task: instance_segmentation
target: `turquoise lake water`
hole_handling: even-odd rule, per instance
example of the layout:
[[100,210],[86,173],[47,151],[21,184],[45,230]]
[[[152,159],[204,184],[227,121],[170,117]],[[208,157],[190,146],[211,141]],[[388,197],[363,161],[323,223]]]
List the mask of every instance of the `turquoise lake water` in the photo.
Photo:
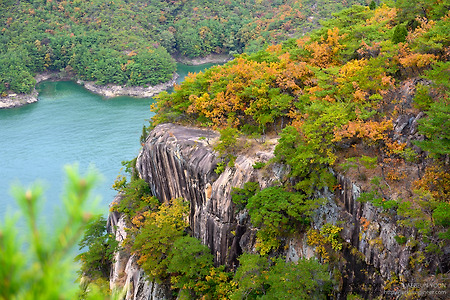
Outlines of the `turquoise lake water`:
[[[94,193],[101,196],[100,209],[107,214],[109,204],[117,193],[111,187],[115,179],[121,172],[121,162],[136,157],[141,147],[139,140],[143,125],[147,125],[153,114],[150,109],[153,98],[140,99],[127,97],[120,97],[105,99],[88,91],[73,82],[44,82],[38,85],[39,101],[24,107],[0,110],[0,222],[4,219],[5,214],[18,210],[10,191],[11,185],[16,184],[27,186],[37,180],[45,186],[45,202],[40,220],[52,219],[54,208],[62,206],[61,197],[65,180],[64,165],[77,163],[83,174],[92,165],[102,174],[103,179]],[[199,66],[178,65],[179,81],[180,83],[189,72],[198,72],[213,65],[212,63]]]

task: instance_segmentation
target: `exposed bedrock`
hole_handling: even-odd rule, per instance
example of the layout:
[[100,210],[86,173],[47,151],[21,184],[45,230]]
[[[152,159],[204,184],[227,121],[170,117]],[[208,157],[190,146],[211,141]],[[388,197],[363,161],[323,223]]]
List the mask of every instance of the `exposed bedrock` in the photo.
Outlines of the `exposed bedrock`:
[[[248,215],[244,211],[236,215],[231,198],[232,187],[242,187],[246,181],[258,181],[262,189],[283,180],[289,170],[284,166],[276,163],[260,170],[252,167],[258,161],[265,162],[273,157],[273,149],[276,143],[250,151],[237,157],[234,168],[227,167],[219,176],[215,171],[220,158],[210,145],[217,141],[219,135],[214,131],[171,124],[162,124],[155,127],[149,135],[138,157],[136,166],[141,177],[148,182],[154,195],[163,201],[181,197],[190,202],[190,212],[189,221],[194,235],[210,248],[215,257],[215,263],[233,266],[241,252],[255,252],[255,229],[251,226]],[[385,282],[392,279],[393,275],[406,280],[411,279],[412,274],[409,265],[412,250],[406,245],[399,245],[394,238],[397,235],[409,236],[413,232],[406,232],[398,227],[395,218],[369,203],[361,203],[356,200],[361,192],[359,187],[347,178],[338,174],[338,188],[333,192],[328,190],[318,191],[316,195],[327,199],[326,203],[317,209],[312,226],[318,230],[327,222],[343,227],[341,234],[344,241],[343,258],[339,263],[341,275],[341,293],[339,298],[345,299],[347,292],[355,292],[368,298],[383,295]],[[307,244],[306,234],[300,232],[297,237],[286,242],[286,259],[295,261],[302,257],[311,257],[315,255],[314,248]],[[137,269],[133,274],[128,274],[126,278],[141,278],[141,271]],[[128,263],[116,263],[117,267],[121,267],[124,273]],[[144,284],[136,282],[135,285]]]
[[194,236],[198,238],[212,250],[217,264],[232,264],[233,260],[241,253],[239,239],[246,229],[236,220],[231,199],[232,187],[242,187],[245,182],[252,181],[258,181],[262,187],[270,186],[274,181],[280,180],[284,173],[282,165],[275,165],[268,170],[257,170],[251,166],[257,161],[266,161],[273,156],[273,145],[261,150],[250,156],[242,155],[237,157],[234,168],[227,168],[219,176],[215,171],[217,164],[221,161],[210,145],[218,138],[218,134],[209,130],[187,127],[171,124],[163,124],[157,126],[151,133],[137,159],[137,168],[140,174],[149,184],[153,194],[162,201],[167,201],[171,199],[181,197],[190,202],[190,216],[189,220]]

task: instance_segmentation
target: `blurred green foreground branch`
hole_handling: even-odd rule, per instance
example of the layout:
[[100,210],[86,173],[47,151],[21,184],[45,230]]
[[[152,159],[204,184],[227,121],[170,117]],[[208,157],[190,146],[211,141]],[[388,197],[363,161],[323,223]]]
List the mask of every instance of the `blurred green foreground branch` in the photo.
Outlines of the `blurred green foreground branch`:
[[[80,285],[77,273],[78,266],[74,261],[74,248],[82,236],[88,223],[97,217],[94,212],[96,202],[91,193],[99,178],[98,173],[92,170],[88,171],[83,177],[79,175],[78,166],[66,166],[67,179],[63,197],[63,210],[56,219],[51,231],[47,231],[38,224],[39,208],[42,203],[43,188],[37,184],[28,189],[17,186],[13,187],[13,194],[20,207],[21,214],[6,215],[4,220],[0,225],[0,299],[75,299],[79,298],[92,299],[110,299],[98,287],[92,286],[87,287],[88,293],[80,292]],[[19,232],[17,228],[17,221],[23,217],[25,224],[25,228]]]

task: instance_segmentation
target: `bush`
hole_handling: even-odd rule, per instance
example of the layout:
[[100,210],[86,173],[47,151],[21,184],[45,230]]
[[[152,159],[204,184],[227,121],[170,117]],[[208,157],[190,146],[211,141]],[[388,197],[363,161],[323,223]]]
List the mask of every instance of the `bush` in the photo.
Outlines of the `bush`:
[[280,239],[287,236],[295,231],[303,228],[310,224],[310,218],[314,209],[318,207],[318,200],[313,200],[302,194],[298,193],[288,192],[280,187],[270,187],[260,191],[248,199],[247,209],[248,209],[252,224],[260,228],[257,234],[257,247],[263,255],[277,249],[281,244]]
[[268,258],[253,254],[244,254],[239,257],[240,265],[235,273],[234,281],[238,287],[230,299],[326,299],[332,288],[332,281],[329,274],[327,265],[323,265],[314,259],[301,259],[297,262],[286,262],[283,258],[278,258],[271,261]]
[[235,208],[236,211],[239,211],[245,208],[248,202],[249,198],[253,196],[260,190],[259,183],[257,182],[246,182],[243,188],[232,188],[231,196],[232,198],[232,202],[236,205]]
[[103,216],[99,216],[87,224],[83,239],[79,243],[79,250],[85,251],[78,255],[75,259],[81,262],[81,265],[79,273],[81,277],[87,279],[91,282],[100,279],[109,280],[110,270],[113,260],[114,253],[118,250],[118,242],[112,234],[107,232],[106,224],[107,222]]

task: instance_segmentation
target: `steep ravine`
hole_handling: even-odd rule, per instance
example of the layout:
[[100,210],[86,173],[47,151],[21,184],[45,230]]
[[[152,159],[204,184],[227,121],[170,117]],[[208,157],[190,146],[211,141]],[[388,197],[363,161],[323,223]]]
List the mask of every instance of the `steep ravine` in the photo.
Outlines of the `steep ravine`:
[[[214,255],[216,264],[225,264],[232,266],[242,252],[254,252],[255,231],[245,213],[235,214],[230,194],[232,187],[242,187],[246,181],[258,181],[263,188],[274,184],[286,175],[288,169],[281,165],[273,164],[269,168],[255,169],[251,166],[257,161],[268,161],[273,155],[274,143],[238,156],[234,168],[227,168],[218,176],[214,171],[219,161],[217,154],[212,150],[210,145],[219,135],[213,131],[170,124],[161,124],[151,131],[137,159],[137,168],[141,177],[149,183],[153,194],[162,201],[167,201],[173,198],[181,197],[190,202],[190,214],[189,221],[194,235],[210,248]],[[317,210],[312,227],[319,229],[324,223],[331,223],[343,227],[341,235],[345,242],[339,267],[341,274],[340,284],[342,292],[338,297],[344,299],[346,293],[354,291],[368,299],[383,294],[385,282],[391,280],[392,275],[409,279],[412,275],[408,268],[410,249],[397,243],[393,237],[400,233],[405,234],[397,227],[396,221],[369,203],[361,203],[356,200],[360,193],[360,188],[343,175],[337,175],[338,187],[333,193],[327,190],[316,193],[318,196],[327,198],[327,202]],[[165,297],[164,288],[145,281],[142,272],[136,264],[134,257],[122,252],[116,254],[116,261],[111,274],[111,284],[120,286],[130,282],[127,299],[161,299]],[[306,234],[300,234],[297,238],[290,240],[285,254],[288,260],[296,260],[300,257],[310,257],[314,255],[314,249],[307,245]],[[110,227],[117,225],[116,236],[120,241],[124,234],[124,223],[118,215],[112,214],[109,219]]]

